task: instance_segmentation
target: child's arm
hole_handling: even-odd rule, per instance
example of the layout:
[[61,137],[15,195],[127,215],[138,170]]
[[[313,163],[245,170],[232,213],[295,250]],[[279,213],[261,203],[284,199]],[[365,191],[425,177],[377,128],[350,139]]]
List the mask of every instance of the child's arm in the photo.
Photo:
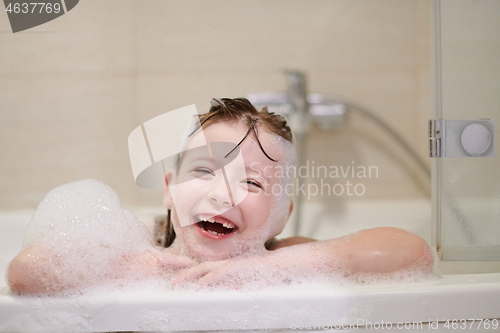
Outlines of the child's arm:
[[[67,258],[59,255],[55,252],[40,246],[33,246],[26,249],[15,257],[11,262],[7,271],[7,281],[12,293],[20,295],[46,295],[59,294],[67,292],[71,293],[83,289],[125,278],[130,275],[139,274],[144,277],[155,276],[170,278],[172,272],[182,268],[191,267],[198,263],[190,258],[177,255],[172,250],[157,250],[153,248],[149,251],[138,253],[130,253],[114,258],[110,258],[104,270],[96,274],[92,273],[91,263],[82,260],[79,265],[86,267],[83,271],[88,273],[75,275],[68,272],[72,266],[67,264]],[[71,259],[74,266],[74,259],[82,254],[74,252]]]
[[[57,284],[58,277],[54,269],[43,269],[44,265],[39,262],[40,258],[44,258],[44,252],[43,248],[29,247],[14,258],[10,263],[7,270],[7,282],[12,292],[19,294],[37,294],[45,292],[50,294],[54,292],[53,288],[51,288],[51,284]],[[65,290],[64,286],[60,284],[60,290]]]
[[418,269],[425,272],[432,270],[433,258],[427,243],[419,237],[397,228],[384,227],[367,230],[337,239],[305,243],[276,250],[260,256],[244,256],[217,262],[206,262],[182,272],[172,281],[178,283],[197,280],[200,285],[208,285],[229,284],[237,277],[249,276],[249,271],[254,270],[257,275],[262,278],[268,276],[270,280],[281,272],[300,278],[306,276],[311,272],[328,276],[347,276],[359,273],[388,273],[406,268],[418,261],[420,265]]
[[431,271],[433,264],[433,259],[432,254],[428,245],[423,239],[413,234],[397,228],[387,227],[382,227],[366,230],[352,235],[352,238],[338,244],[324,245],[333,253],[338,251],[341,256],[346,262],[346,268],[349,273],[371,272],[372,273],[387,273],[403,269],[423,259],[423,261],[421,269]]
[[271,246],[267,249],[271,251],[279,249],[279,248],[288,247],[294,245],[296,245],[311,242],[315,242],[316,240],[311,238],[299,236],[294,236],[292,237],[286,238],[278,240],[273,239],[275,240],[271,243]]

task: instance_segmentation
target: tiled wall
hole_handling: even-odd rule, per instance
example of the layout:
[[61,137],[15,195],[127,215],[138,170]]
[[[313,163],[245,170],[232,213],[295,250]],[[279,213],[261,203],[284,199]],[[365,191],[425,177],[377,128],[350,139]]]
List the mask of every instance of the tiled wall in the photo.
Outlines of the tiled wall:
[[[200,109],[207,110],[211,97],[239,97],[252,92],[283,91],[286,83],[280,71],[284,68],[298,69],[308,74],[309,91],[337,95],[367,107],[389,122],[427,160],[427,120],[431,115],[429,4],[427,0],[309,0],[241,1],[85,0],[60,18],[24,32],[11,34],[6,12],[0,11],[0,209],[34,208],[48,190],[63,183],[85,178],[96,178],[112,186],[126,205],[161,205],[161,191],[141,190],[134,184],[128,156],[127,136],[136,126],[157,115],[193,103]],[[346,128],[332,134],[314,128],[309,139],[309,159],[317,165],[357,166],[378,166],[378,178],[353,180],[365,184],[366,194],[355,199],[392,199],[426,197],[428,180],[416,171],[414,165],[396,144],[375,125],[353,113]],[[312,200],[342,200],[351,198],[322,196]],[[328,182],[346,182],[329,178]]]

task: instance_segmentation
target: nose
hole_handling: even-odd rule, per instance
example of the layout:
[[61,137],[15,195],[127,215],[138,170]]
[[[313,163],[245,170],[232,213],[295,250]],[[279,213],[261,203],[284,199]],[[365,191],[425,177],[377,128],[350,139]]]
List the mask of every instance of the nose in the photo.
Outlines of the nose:
[[211,185],[207,194],[209,201],[213,204],[218,208],[229,207],[233,207],[234,205],[229,185],[226,181],[224,175],[219,174]]

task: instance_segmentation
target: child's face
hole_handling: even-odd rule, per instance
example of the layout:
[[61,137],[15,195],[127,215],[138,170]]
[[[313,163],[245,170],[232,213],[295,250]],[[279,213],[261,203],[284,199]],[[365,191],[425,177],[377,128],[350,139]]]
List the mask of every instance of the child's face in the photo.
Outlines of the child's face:
[[[273,162],[267,158],[251,135],[240,145],[240,156],[222,169],[213,166],[216,158],[212,150],[209,154],[194,154],[186,153],[183,157],[177,176],[170,175],[167,185],[178,184],[166,188],[166,203],[172,211],[172,218],[177,236],[174,244],[193,256],[201,260],[219,260],[251,251],[264,251],[264,243],[276,234],[276,224],[283,225],[283,220],[288,218],[290,209],[280,214],[271,214],[271,210],[276,208],[277,196],[272,194],[282,185],[277,168],[283,168],[284,153],[282,146],[278,145],[274,134],[268,133],[261,129],[259,133],[259,139],[267,154],[280,162]],[[246,135],[247,128],[239,124],[215,123],[202,130],[207,144],[215,142],[228,142],[236,144]],[[189,140],[185,150],[205,144],[200,131]],[[280,200],[291,200],[280,196]],[[222,156],[228,153],[229,149]]]

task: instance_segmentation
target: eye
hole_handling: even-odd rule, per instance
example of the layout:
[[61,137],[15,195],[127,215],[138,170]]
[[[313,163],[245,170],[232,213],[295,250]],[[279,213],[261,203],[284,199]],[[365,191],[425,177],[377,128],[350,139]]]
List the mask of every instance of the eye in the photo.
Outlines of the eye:
[[252,180],[248,180],[245,182],[249,185],[252,185],[258,187],[258,188],[262,188],[261,184],[256,181]]
[[193,170],[195,171],[194,172],[201,177],[208,175],[214,175],[214,172],[212,170],[205,168],[197,168]]

